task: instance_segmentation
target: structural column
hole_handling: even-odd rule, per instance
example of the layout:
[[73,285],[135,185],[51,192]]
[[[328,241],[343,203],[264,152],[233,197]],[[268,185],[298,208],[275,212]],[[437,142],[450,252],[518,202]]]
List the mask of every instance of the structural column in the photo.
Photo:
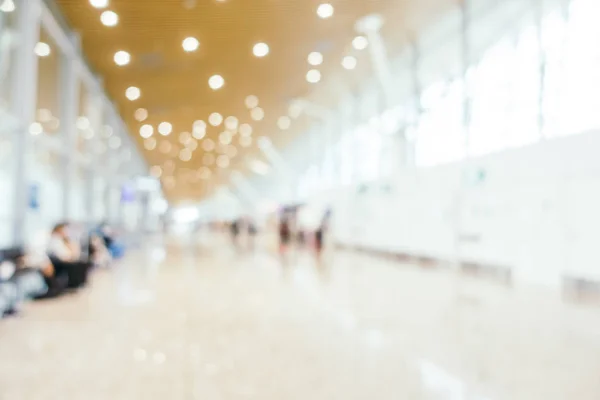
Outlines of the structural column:
[[97,202],[96,195],[96,186],[98,181],[99,169],[98,157],[95,149],[100,143],[100,136],[102,132],[102,118],[104,110],[104,103],[99,93],[94,93],[86,106],[87,110],[87,114],[90,122],[90,128],[94,133],[93,138],[86,143],[86,159],[90,161],[86,166],[86,179],[84,191],[85,191],[85,209],[88,216],[88,222],[92,223],[96,213]]
[[79,93],[78,76],[76,61],[71,54],[62,54],[60,67],[61,103],[61,123],[63,139],[62,166],[63,200],[63,217],[66,221],[72,217],[73,204],[72,201],[73,191],[77,167],[77,125]]
[[28,205],[29,177],[27,167],[27,159],[32,147],[32,142],[27,129],[35,119],[36,99],[38,76],[38,59],[34,52],[34,48],[39,39],[40,33],[40,21],[41,13],[40,0],[27,0],[19,3],[17,28],[20,45],[16,48],[15,69],[16,75],[11,87],[12,101],[12,113],[18,119],[19,129],[15,130],[15,158],[14,181],[13,240],[14,244],[21,244],[25,236],[25,227]]
[[469,78],[468,74],[470,66],[470,51],[469,28],[470,24],[469,15],[469,0],[460,0],[461,18],[461,28],[460,32],[461,48],[461,57],[463,92],[463,120],[465,156],[468,157],[470,150],[470,136],[471,114],[471,95]]

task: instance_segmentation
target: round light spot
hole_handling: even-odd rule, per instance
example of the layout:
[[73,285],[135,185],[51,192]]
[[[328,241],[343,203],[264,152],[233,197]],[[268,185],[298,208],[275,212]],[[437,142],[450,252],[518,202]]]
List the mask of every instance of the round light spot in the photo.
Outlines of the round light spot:
[[235,157],[238,153],[238,151],[236,147],[232,145],[231,145],[227,147],[226,151],[226,155],[231,159]]
[[258,107],[255,108],[251,110],[251,118],[255,121],[261,121],[264,117],[264,112],[262,108]]
[[291,119],[287,116],[283,116],[279,118],[277,123],[279,128],[282,130],[288,130],[291,126]]
[[79,116],[77,119],[76,123],[76,127],[80,130],[84,130],[89,128],[90,126],[90,122],[88,118],[84,116]]
[[245,137],[240,137],[239,142],[240,146],[244,147],[248,148],[247,147],[251,146],[252,142],[252,137],[250,136],[243,136]]
[[319,52],[314,51],[310,53],[307,60],[310,65],[315,66],[321,65],[323,62],[323,55]]
[[234,116],[230,116],[225,119],[225,128],[231,131],[235,131],[238,127],[238,123],[239,123],[238,119]]
[[161,122],[158,126],[158,131],[161,135],[166,136],[167,136],[170,134],[171,134],[173,128],[171,123],[167,122]]
[[126,97],[131,101],[133,101],[138,100],[141,96],[141,90],[138,88],[134,86],[127,88],[127,89],[125,93]]
[[35,122],[31,124],[29,128],[29,133],[34,136],[36,136],[42,133],[43,133],[43,128],[40,122]]
[[253,95],[248,95],[245,100],[245,104],[248,109],[252,109],[258,106],[259,104],[259,100],[257,96]]
[[46,57],[50,55],[51,54],[51,50],[50,45],[44,42],[39,42],[35,45],[34,50],[35,54],[40,57]]
[[108,27],[112,27],[117,25],[119,21],[119,17],[118,16],[115,12],[111,11],[104,11],[101,15],[100,19],[103,25],[107,26]]
[[114,55],[114,62],[119,66],[124,66],[129,64],[131,60],[131,57],[129,53],[125,51],[117,51]]
[[196,140],[192,138],[185,144],[186,147],[193,151],[194,151],[198,148],[198,144],[197,140]]
[[202,142],[202,147],[204,151],[209,152],[213,151],[214,150],[216,146],[213,140],[212,140],[208,138]]
[[188,52],[192,52],[196,51],[199,47],[199,41],[194,37],[188,37],[183,40],[182,45],[184,51]]
[[317,14],[320,18],[325,19],[332,17],[334,13],[334,8],[331,4],[327,3],[323,3],[318,6],[317,10]]
[[209,115],[209,122],[212,126],[216,127],[220,125],[223,121],[223,119],[222,115],[216,112],[213,113]]
[[342,61],[342,65],[345,69],[350,70],[352,70],[356,68],[357,64],[357,59],[353,56],[345,56]]
[[172,149],[172,144],[167,140],[162,140],[159,147],[159,151],[164,154],[168,154]]
[[4,0],[0,5],[0,11],[1,11],[5,13],[10,13],[15,11],[16,9],[16,7],[13,0]]
[[251,136],[253,131],[252,126],[246,123],[242,124],[241,124],[239,128],[239,134],[244,137]]
[[209,78],[209,79],[208,83],[210,88],[214,90],[218,90],[224,86],[225,82],[224,78],[220,75],[214,75]]
[[216,160],[216,163],[218,167],[222,168],[226,168],[229,166],[230,162],[229,157],[226,155],[219,155]]
[[308,71],[306,75],[306,80],[310,83],[318,83],[321,79],[321,72],[315,69],[311,69],[313,70]]
[[179,153],[179,159],[185,162],[190,161],[192,157],[192,151],[189,149],[187,148],[183,148]]
[[219,140],[222,144],[226,145],[230,144],[232,140],[232,136],[230,132],[226,131],[223,131],[219,136]]
[[198,174],[197,175],[199,179],[205,180],[210,178],[212,174],[212,172],[209,168],[205,167],[203,167],[198,170]]
[[352,44],[352,46],[357,50],[363,50],[367,48],[368,44],[368,40],[366,37],[362,36],[357,36],[353,39]]
[[269,47],[266,43],[262,42],[261,42],[254,44],[253,50],[253,54],[257,57],[261,58],[264,57],[269,54]]
[[141,137],[144,138],[148,138],[152,136],[154,132],[152,125],[146,124],[141,126],[139,132]]
[[155,149],[157,145],[157,143],[156,139],[152,138],[149,138],[144,141],[144,148],[150,151]]
[[215,156],[212,154],[208,153],[203,155],[203,164],[209,166],[214,164],[215,162]]
[[90,3],[92,7],[99,9],[102,9],[107,7],[109,2],[108,0],[89,0]]
[[185,144],[184,145],[189,142],[192,138],[191,134],[188,132],[181,132],[179,136],[179,140],[181,144]]
[[134,114],[134,118],[139,122],[141,122],[145,121],[148,117],[148,112],[147,110],[143,108],[140,108],[136,110]]

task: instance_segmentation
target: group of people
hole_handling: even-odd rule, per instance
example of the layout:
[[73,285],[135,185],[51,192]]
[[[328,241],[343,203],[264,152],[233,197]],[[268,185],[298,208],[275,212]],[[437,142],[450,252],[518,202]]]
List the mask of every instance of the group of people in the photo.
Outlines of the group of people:
[[123,255],[123,246],[119,244],[108,224],[102,224],[89,232],[79,231],[70,223],[59,223],[54,226],[49,236],[41,235],[31,240],[29,244],[23,247],[8,249],[0,252],[0,316],[18,311],[19,305],[27,298],[39,299],[54,298],[66,292],[80,289],[87,284],[90,271],[95,267],[109,267],[113,261]]

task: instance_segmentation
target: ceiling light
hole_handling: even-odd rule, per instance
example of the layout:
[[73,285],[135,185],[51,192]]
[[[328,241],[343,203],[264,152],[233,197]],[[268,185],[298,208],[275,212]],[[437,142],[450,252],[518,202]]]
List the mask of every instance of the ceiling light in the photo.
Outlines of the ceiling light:
[[157,165],[154,166],[150,168],[150,175],[158,179],[159,178],[161,177],[162,173],[163,172],[161,167]]
[[240,137],[239,142],[240,146],[245,147],[249,147],[252,143],[252,137],[250,136],[243,136],[245,137]]
[[199,129],[194,128],[192,134],[194,138],[199,140],[203,139],[206,134],[206,130],[205,128],[201,130]]
[[29,128],[29,133],[34,136],[36,136],[42,133],[43,133],[43,129],[42,125],[38,122],[35,122],[31,124]]
[[306,80],[310,83],[315,83],[319,82],[321,78],[321,74],[318,70],[314,69],[311,70],[306,73]]
[[188,132],[182,132],[181,134],[180,132],[179,139],[180,143],[185,145],[185,144],[189,142],[192,138],[191,134]]
[[317,10],[317,14],[320,18],[325,19],[330,18],[334,13],[334,8],[331,4],[327,3],[323,3],[318,6]]
[[141,92],[139,88],[132,86],[133,87],[129,87],[126,91],[126,96],[130,101],[134,101],[140,98],[141,94]]
[[345,56],[342,61],[342,65],[345,69],[350,70],[352,70],[356,68],[357,64],[357,59],[353,56]]
[[264,117],[264,112],[262,108],[258,107],[257,107],[251,110],[251,118],[256,121],[259,121],[263,119]]
[[4,0],[0,6],[0,11],[4,12],[5,13],[10,13],[14,11],[15,11],[16,7],[13,0]]
[[221,155],[217,157],[216,163],[218,167],[223,168],[227,168],[229,165],[229,157],[225,155]]
[[114,149],[118,149],[121,145],[122,142],[120,137],[116,136],[114,136],[110,138],[108,143],[110,148]]
[[223,118],[222,115],[216,112],[213,112],[209,117],[209,123],[213,126],[217,127],[218,126],[223,122]]
[[213,154],[207,153],[203,155],[203,164],[206,165],[211,165],[215,163],[215,157]]
[[262,42],[255,44],[253,48],[253,54],[257,57],[261,58],[266,56],[269,52],[269,46],[265,43]]
[[357,36],[353,39],[352,44],[352,46],[357,50],[364,50],[368,45],[368,40],[366,37],[362,36]]
[[219,75],[214,75],[209,78],[208,84],[209,82],[209,87],[214,90],[217,90],[223,87],[225,82],[223,77]]
[[219,135],[219,142],[225,145],[231,144],[232,136],[229,132],[225,131]]
[[166,136],[167,136],[171,133],[173,128],[171,123],[167,122],[161,122],[158,126],[158,131],[161,135]]
[[191,160],[192,156],[192,152],[190,149],[186,148],[185,148],[180,151],[179,156],[180,160],[184,161],[186,162]]
[[150,151],[155,149],[157,144],[156,139],[152,138],[149,138],[144,141],[144,146],[147,150],[151,150]]
[[159,148],[160,152],[161,152],[165,154],[169,153],[172,149],[172,144],[167,140],[163,140],[160,144]]
[[131,59],[131,57],[129,53],[125,51],[119,51],[115,53],[114,58],[114,62],[119,66],[124,66],[129,64]]
[[80,116],[79,118],[78,116],[76,123],[76,127],[80,130],[85,130],[89,128],[90,126],[90,122],[88,118],[84,116]]
[[244,123],[245,124],[241,124],[239,128],[239,132],[240,136],[247,137],[252,135],[252,132],[253,130],[250,124]]
[[206,129],[207,125],[205,124],[207,123],[202,120],[195,120],[193,124],[193,129]]
[[282,130],[287,130],[290,128],[291,124],[291,120],[290,118],[286,116],[283,116],[279,118],[277,123],[279,128]]
[[100,9],[106,8],[108,5],[109,1],[107,0],[89,0],[90,3],[92,7]]
[[245,100],[245,104],[248,109],[252,109],[258,106],[259,102],[259,101],[258,97],[253,95],[248,95]]
[[204,151],[209,152],[214,150],[216,146],[213,140],[206,138],[202,143],[202,147]]
[[111,11],[104,11],[101,15],[100,19],[103,25],[110,27],[116,26],[118,24],[119,18],[117,14],[115,12]]
[[145,121],[148,117],[148,112],[147,110],[143,108],[140,108],[136,110],[134,114],[135,119],[139,122],[141,122]]
[[183,49],[187,52],[191,52],[196,51],[199,47],[199,41],[194,37],[187,37],[187,38],[183,40],[182,45]]
[[43,42],[39,42],[35,45],[34,50],[35,54],[40,57],[46,57],[50,55],[51,53],[51,49],[49,45],[47,43]]
[[154,132],[152,125],[146,124],[142,126],[141,125],[139,132],[141,137],[144,138],[148,138],[152,136]]
[[288,114],[290,117],[295,119],[299,117],[302,113],[304,109],[302,102],[297,101],[293,101],[288,108]]
[[317,66],[322,64],[323,62],[323,55],[319,52],[311,52],[308,57],[308,62],[310,65]]
[[238,127],[238,119],[234,116],[230,116],[225,119],[225,126],[228,130],[235,131]]

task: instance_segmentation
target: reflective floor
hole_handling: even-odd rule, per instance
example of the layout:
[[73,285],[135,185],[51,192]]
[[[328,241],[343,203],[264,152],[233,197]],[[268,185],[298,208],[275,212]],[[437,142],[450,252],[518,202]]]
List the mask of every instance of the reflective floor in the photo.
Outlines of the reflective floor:
[[0,321],[0,400],[182,399],[343,400],[360,399],[542,400],[561,399],[600,399],[600,306],[565,303],[549,291],[529,289],[515,289],[442,270],[428,270],[362,254],[341,251],[325,254],[319,263],[309,252],[296,251],[284,262],[268,247],[258,246],[257,251],[237,250],[223,240],[198,244],[155,244],[134,252],[112,271],[97,271],[88,290],[51,301],[28,304],[20,317]]

